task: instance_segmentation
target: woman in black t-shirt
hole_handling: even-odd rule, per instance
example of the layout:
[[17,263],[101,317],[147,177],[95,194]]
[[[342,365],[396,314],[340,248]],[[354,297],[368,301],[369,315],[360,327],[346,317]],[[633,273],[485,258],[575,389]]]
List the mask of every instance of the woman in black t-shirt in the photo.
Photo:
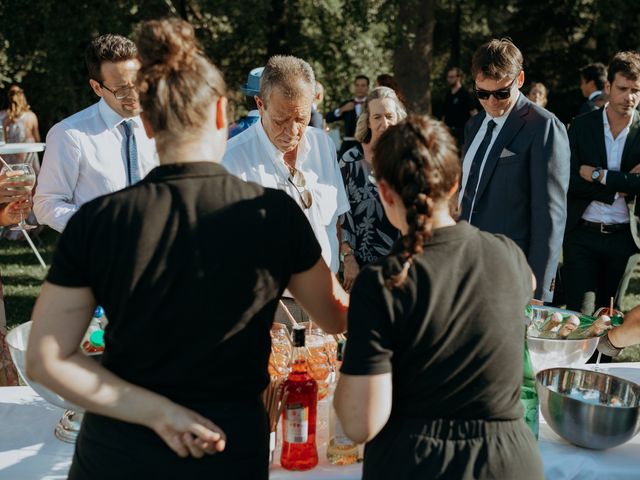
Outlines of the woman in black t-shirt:
[[[260,395],[268,383],[269,332],[280,296],[286,288],[327,333],[342,332],[346,323],[346,295],[320,256],[320,247],[301,209],[284,193],[241,181],[217,164],[224,152],[227,133],[225,85],[216,67],[200,53],[192,26],[182,20],[145,21],[138,35],[141,65],[137,80],[144,130],[155,139],[161,165],[138,184],[87,203],[74,215],[63,232],[48,276],[35,307],[28,354],[28,375],[87,410],[76,446],[69,479],[144,479],[210,478],[261,479],[268,478],[268,424]],[[97,303],[103,306],[110,321],[105,332],[106,348],[100,365],[79,352],[78,347]],[[130,106],[138,102],[133,88],[125,100]]]
[[533,276],[519,247],[505,236],[484,233],[465,222],[456,223],[452,215],[459,177],[459,162],[453,140],[442,123],[423,117],[412,117],[384,133],[375,147],[373,165],[383,205],[391,223],[404,235],[389,256],[363,269],[352,290],[348,319],[348,338],[342,371],[335,396],[335,406],[347,435],[359,442],[366,442],[363,478],[367,480],[395,478],[464,479],[539,479],[544,477],[535,439],[524,422],[518,395],[523,372],[524,308],[531,297]]

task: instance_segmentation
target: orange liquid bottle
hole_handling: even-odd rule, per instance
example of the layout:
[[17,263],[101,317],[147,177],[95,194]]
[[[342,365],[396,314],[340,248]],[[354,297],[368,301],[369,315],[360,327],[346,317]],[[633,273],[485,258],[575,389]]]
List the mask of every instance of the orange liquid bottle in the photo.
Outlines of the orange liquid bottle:
[[288,470],[308,470],[316,466],[318,462],[318,455],[315,441],[318,387],[316,382],[309,374],[306,360],[305,337],[305,327],[293,327],[293,349],[290,372],[287,379],[283,385],[282,394],[285,401],[282,420],[283,429],[282,450],[280,462],[282,467]]

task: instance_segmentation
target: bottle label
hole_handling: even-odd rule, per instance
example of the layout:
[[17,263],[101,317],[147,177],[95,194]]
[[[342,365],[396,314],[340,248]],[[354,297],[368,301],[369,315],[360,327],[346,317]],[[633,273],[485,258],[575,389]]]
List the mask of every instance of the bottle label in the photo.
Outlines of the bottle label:
[[336,415],[335,419],[334,432],[334,444],[341,446],[353,446],[354,442],[349,439],[344,432],[343,428],[340,422]]
[[309,411],[308,407],[300,403],[292,403],[285,406],[285,441],[289,443],[306,443],[308,440],[308,419]]

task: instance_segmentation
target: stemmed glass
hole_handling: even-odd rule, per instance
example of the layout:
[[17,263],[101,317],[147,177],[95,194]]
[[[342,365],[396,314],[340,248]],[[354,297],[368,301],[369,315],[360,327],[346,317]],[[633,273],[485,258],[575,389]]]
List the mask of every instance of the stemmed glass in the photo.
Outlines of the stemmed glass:
[[[3,167],[0,173],[5,175],[9,172],[18,172],[5,177],[2,184],[7,190],[18,193],[16,194],[23,193],[30,195],[36,181],[36,176],[31,164],[23,163]],[[27,224],[21,212],[20,216],[21,218],[19,223],[15,226],[10,228],[10,230],[29,230],[37,227],[36,226]]]

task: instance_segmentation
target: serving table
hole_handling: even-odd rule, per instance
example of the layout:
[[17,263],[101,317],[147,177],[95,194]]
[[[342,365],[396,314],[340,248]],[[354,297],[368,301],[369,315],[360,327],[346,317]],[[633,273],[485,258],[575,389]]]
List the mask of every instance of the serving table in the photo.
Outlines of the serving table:
[[[63,443],[54,437],[53,430],[63,411],[48,403],[28,387],[2,387],[0,391],[0,480],[43,480],[66,479],[73,452],[73,445]],[[637,480],[640,476],[640,434],[621,446],[602,451],[582,449],[569,444],[554,433],[541,416],[539,445],[544,464],[545,475],[548,480],[589,480],[594,479]],[[327,433],[326,421],[318,425],[318,436],[320,463],[315,469],[307,472],[289,472],[276,465],[271,468],[270,480],[306,479],[320,480],[339,479],[360,479],[362,469],[360,464],[341,467],[330,465],[325,456]],[[602,370],[640,384],[640,363],[615,363],[601,366]],[[319,411],[329,408],[328,402],[320,402]]]
[[25,153],[34,153],[41,152],[45,150],[45,143],[7,143],[0,146],[0,155],[16,154]]

